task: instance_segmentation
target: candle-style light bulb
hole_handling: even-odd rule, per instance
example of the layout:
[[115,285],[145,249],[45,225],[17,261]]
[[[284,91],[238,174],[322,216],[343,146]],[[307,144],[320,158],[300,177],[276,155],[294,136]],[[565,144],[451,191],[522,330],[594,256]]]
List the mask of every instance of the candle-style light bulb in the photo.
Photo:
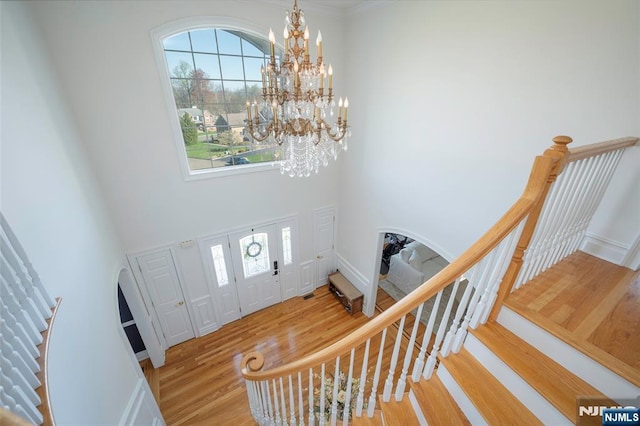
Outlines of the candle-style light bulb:
[[309,50],[308,46],[309,42],[309,32],[308,27],[305,27],[304,36],[304,51],[305,55],[307,55],[309,54]]
[[330,64],[328,69],[329,81],[329,89],[332,89],[332,85],[333,71],[332,65]]
[[348,98],[345,98],[344,107],[344,120],[346,123],[348,114],[348,109],[349,103]]
[[318,31],[318,35],[316,41],[318,58],[321,58],[322,56],[322,38],[321,33],[322,32]]
[[339,98],[338,107],[339,105],[338,114],[338,120],[339,118],[339,121],[342,116],[343,101],[342,97]]
[[269,31],[270,51],[271,61],[274,62],[275,58],[275,52],[274,54],[275,44],[275,37],[273,32],[271,28]]

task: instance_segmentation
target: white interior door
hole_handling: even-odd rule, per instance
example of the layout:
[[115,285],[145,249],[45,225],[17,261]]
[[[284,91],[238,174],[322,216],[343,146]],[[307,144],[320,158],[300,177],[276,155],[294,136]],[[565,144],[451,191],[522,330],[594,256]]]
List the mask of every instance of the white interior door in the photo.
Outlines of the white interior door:
[[229,249],[230,246],[228,236],[203,239],[202,246],[211,281],[214,285],[214,292],[217,308],[220,314],[220,319],[223,325],[241,318],[241,316],[236,283],[234,277],[234,272]]
[[276,224],[250,229],[246,231],[230,234],[231,255],[234,267],[238,297],[242,316],[244,316],[282,301],[282,297],[279,276]]
[[195,335],[186,305],[173,257],[169,249],[165,249],[150,254],[138,256],[137,260],[143,277],[157,314],[164,335],[168,345],[172,346],[194,337]]
[[316,287],[324,285],[328,283],[328,274],[334,271],[334,239],[335,209],[324,209],[315,212],[314,217],[314,246],[316,255],[315,260],[315,269]]

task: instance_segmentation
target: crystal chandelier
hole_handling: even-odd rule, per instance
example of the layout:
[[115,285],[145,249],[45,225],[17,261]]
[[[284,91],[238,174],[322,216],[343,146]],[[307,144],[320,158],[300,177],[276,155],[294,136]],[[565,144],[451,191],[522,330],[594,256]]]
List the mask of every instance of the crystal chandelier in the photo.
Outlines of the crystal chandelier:
[[247,121],[248,132],[255,142],[275,145],[275,160],[279,164],[281,173],[299,177],[308,176],[313,172],[318,173],[320,166],[327,166],[331,158],[336,159],[340,150],[347,150],[347,141],[350,136],[347,120],[349,102],[340,98],[338,102],[338,113],[335,119],[335,101],[333,93],[333,70],[331,64],[326,69],[322,55],[322,37],[320,31],[316,40],[317,50],[317,59],[315,63],[310,61],[309,44],[309,30],[305,23],[304,12],[298,8],[297,0],[294,0],[293,10],[286,13],[284,34],[284,56],[277,64],[275,54],[275,38],[272,30],[269,34],[270,50],[270,60],[266,68],[261,67],[262,81],[262,98],[260,102],[254,101],[252,106],[247,100]]

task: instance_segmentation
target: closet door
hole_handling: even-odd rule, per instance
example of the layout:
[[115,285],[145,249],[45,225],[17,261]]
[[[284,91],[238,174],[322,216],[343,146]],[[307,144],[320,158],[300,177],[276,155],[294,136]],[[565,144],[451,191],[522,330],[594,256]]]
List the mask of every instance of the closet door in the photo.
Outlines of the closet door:
[[194,331],[185,301],[185,299],[172,254],[170,249],[165,249],[136,257],[141,272],[159,319],[162,330],[168,345],[172,346],[195,337]]

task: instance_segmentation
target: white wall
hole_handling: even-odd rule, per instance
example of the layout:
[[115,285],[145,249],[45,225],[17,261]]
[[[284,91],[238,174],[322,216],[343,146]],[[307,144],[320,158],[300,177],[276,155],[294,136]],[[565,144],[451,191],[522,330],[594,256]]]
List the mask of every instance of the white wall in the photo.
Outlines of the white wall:
[[68,110],[68,104],[51,69],[47,52],[43,47],[37,25],[33,23],[25,2],[2,2],[1,89],[2,126],[1,137],[0,207],[20,240],[50,294],[63,299],[54,325],[49,355],[49,378],[54,417],[58,424],[117,424],[142,374],[132,361],[131,348],[125,343],[119,321],[116,292],[117,276],[123,259],[123,248],[117,237],[91,170],[87,167],[82,138],[77,132],[73,117]]
[[[247,21],[267,34],[271,26],[277,35],[283,30],[285,9],[291,9],[292,1],[275,6],[253,1],[129,1],[125,2],[94,1],[90,2],[37,2],[33,7],[60,75],[62,88],[68,97],[81,134],[105,195],[106,202],[128,253],[214,234],[285,216],[299,215],[300,233],[300,260],[313,259],[313,209],[337,204],[337,163],[307,179],[294,179],[281,175],[277,170],[195,181],[184,181],[169,121],[172,114],[166,105],[157,64],[152,47],[150,32],[161,25],[188,17],[209,16],[231,17]],[[312,34],[322,29],[325,58],[332,62],[336,71],[334,81],[338,93],[345,83],[341,44],[343,30],[340,16],[303,7]],[[198,251],[178,249],[177,255],[187,286],[194,289],[206,287],[204,271]]]
[[[407,229],[442,248],[443,253],[457,256],[497,220],[522,192],[534,158],[550,146],[552,137],[562,134],[573,136],[575,146],[621,137],[640,135],[639,5],[638,1],[531,1],[393,1],[378,2],[351,17],[353,23],[347,30],[350,113],[353,138],[341,168],[340,227],[338,234],[338,253],[371,280],[378,269],[373,260],[378,231],[389,229]],[[630,209],[628,199],[624,207],[614,201],[598,220],[607,223],[597,229],[613,238],[632,242],[638,232],[638,205]],[[637,151],[634,147],[635,162],[625,160],[618,174],[625,176],[617,200],[637,191]]]

